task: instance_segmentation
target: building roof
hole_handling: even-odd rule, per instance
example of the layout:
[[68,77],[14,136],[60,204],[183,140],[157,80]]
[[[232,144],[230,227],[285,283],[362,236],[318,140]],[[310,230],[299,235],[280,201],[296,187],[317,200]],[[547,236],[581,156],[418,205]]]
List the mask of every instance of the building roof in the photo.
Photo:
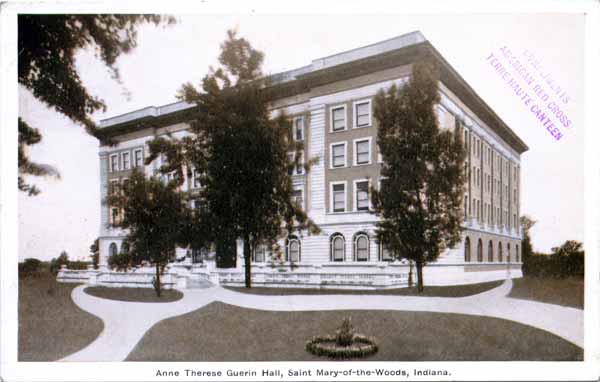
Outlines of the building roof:
[[[410,64],[418,57],[427,52],[432,53],[441,65],[440,80],[460,98],[475,114],[520,154],[529,148],[476,93],[419,31],[415,31],[403,35],[365,46],[328,56],[312,60],[311,64],[295,69],[275,74],[270,77],[272,88],[277,89],[278,95],[283,97],[308,91],[311,87],[376,71],[395,66]],[[162,125],[185,119],[195,105],[181,101],[161,106],[151,106],[113,117],[101,120],[99,126],[101,130],[100,139],[144,127]]]

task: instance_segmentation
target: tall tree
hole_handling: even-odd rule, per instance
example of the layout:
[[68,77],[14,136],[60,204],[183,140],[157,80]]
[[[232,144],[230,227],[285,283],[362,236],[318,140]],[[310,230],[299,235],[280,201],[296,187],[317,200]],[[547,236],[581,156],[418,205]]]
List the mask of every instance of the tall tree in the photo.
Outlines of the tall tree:
[[522,228],[523,232],[522,249],[522,271],[524,275],[529,274],[530,268],[529,270],[530,265],[529,260],[533,254],[533,250],[530,233],[531,229],[537,222],[527,215],[520,216],[520,224]]
[[109,195],[106,201],[109,205],[122,209],[122,220],[117,224],[122,228],[130,230],[126,239],[130,246],[129,253],[131,264],[139,264],[146,261],[154,265],[156,270],[154,287],[158,296],[161,296],[161,283],[160,279],[163,268],[173,256],[175,247],[180,237],[182,217],[186,214],[187,205],[181,193],[176,190],[176,185],[172,182],[166,183],[155,177],[147,179],[139,170],[134,170],[122,192]]
[[401,87],[393,86],[378,93],[375,98],[374,115],[378,123],[377,142],[384,161],[381,171],[382,181],[380,190],[372,189],[372,199],[375,212],[381,219],[377,224],[377,237],[394,255],[414,261],[417,271],[419,293],[424,289],[423,268],[428,262],[433,261],[446,249],[455,245],[460,241],[462,216],[461,205],[465,182],[464,165],[466,154],[457,125],[454,131],[440,129],[435,108],[439,101],[438,83],[439,79],[438,69],[432,59],[427,58],[413,64],[412,75],[408,83]]
[[[229,31],[226,41],[221,45],[220,68],[213,69],[205,76],[199,90],[189,83],[184,85],[180,93],[180,99],[197,105],[191,126],[193,135],[179,139],[159,137],[149,144],[151,154],[147,161],[152,161],[161,153],[165,156],[167,164],[161,168],[162,173],[172,172],[181,183],[185,173],[190,177],[193,169],[200,174],[203,187],[200,194],[206,206],[207,214],[204,224],[209,224],[216,242],[233,238],[242,238],[244,242],[245,286],[251,288],[251,256],[258,244],[280,240],[295,232],[317,233],[319,229],[307,216],[300,206],[292,201],[293,188],[289,169],[302,165],[307,172],[314,160],[302,161],[303,144],[290,138],[291,124],[283,113],[276,118],[271,117],[269,107],[268,79],[262,76],[263,53],[253,48],[246,39],[237,37],[236,32]],[[288,157],[289,152],[295,153],[293,160]]]
[[[118,57],[131,51],[137,44],[137,28],[142,23],[174,23],[174,18],[156,15],[84,15],[45,15],[23,14],[18,16],[18,82],[49,107],[64,115],[77,124],[83,125],[90,134],[95,135],[97,128],[90,115],[96,111],[107,109],[104,101],[90,94],[82,82],[76,68],[76,55],[81,49],[94,48],[97,57],[106,65],[115,80],[120,81],[119,71],[115,65]],[[27,155],[27,147],[40,142],[42,137],[38,129],[28,125],[23,119],[19,117],[19,173],[18,188],[32,196],[41,192],[35,185],[26,184],[25,175],[42,176],[58,176],[57,170],[49,166],[31,162]]]

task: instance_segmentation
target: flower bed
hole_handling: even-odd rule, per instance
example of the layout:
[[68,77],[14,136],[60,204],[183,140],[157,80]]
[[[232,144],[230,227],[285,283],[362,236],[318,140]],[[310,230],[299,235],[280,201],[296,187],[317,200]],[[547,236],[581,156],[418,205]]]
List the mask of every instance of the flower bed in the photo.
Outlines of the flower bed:
[[378,351],[378,347],[374,338],[359,334],[354,333],[349,319],[345,319],[335,335],[323,336],[314,337],[306,343],[306,350],[311,353],[318,356],[327,356],[331,358],[362,358],[373,354]]

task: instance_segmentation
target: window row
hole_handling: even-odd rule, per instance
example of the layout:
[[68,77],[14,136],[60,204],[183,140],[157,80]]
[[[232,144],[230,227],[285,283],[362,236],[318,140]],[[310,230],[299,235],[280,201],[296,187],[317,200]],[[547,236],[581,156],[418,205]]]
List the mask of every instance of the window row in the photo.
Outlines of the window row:
[[[476,259],[473,258],[471,252],[471,242],[469,237],[466,237],[464,245],[464,262],[484,262],[483,244],[482,239],[478,239],[477,246]],[[494,246],[492,240],[488,241],[486,261],[488,262],[494,262]],[[496,262],[504,262],[503,247],[502,242],[498,242],[497,251]],[[520,262],[521,258],[519,249],[519,245],[515,245],[514,250],[514,261]],[[510,243],[506,243],[506,262],[511,262],[511,247]]]
[[[393,261],[394,258],[389,250],[387,250],[383,245],[377,244],[377,258],[371,256],[371,239],[367,233],[361,231],[355,234],[352,241],[353,249],[352,261],[360,262],[373,261]],[[329,249],[330,261],[335,262],[341,262],[348,261],[346,254],[346,240],[343,234],[339,233],[335,233],[330,236]],[[296,262],[300,262],[302,258],[301,247],[301,242],[299,238],[295,236],[291,236],[286,240],[284,256],[284,261]],[[268,262],[272,252],[269,246],[265,244],[262,244],[257,246],[253,254],[253,261],[257,263]]]
[[[372,137],[354,139],[352,143],[354,156],[352,162],[353,166],[368,165],[372,163]],[[348,167],[348,142],[339,142],[331,143],[329,147],[329,168],[331,169]],[[381,156],[379,156],[379,162],[381,162]]]
[[[370,181],[366,179],[353,180],[353,211],[358,212],[365,212],[369,211],[371,207],[370,198]],[[347,200],[347,181],[335,181],[330,183],[330,201],[329,205],[331,213],[338,213],[349,212]]]
[[[360,128],[372,126],[372,107],[370,98],[363,100],[352,102],[352,128]],[[348,119],[347,104],[341,104],[330,107],[329,109],[330,133],[348,130]]]
[[123,171],[128,170],[134,168],[143,166],[143,148],[139,148],[131,151],[123,151],[109,155],[109,172]]

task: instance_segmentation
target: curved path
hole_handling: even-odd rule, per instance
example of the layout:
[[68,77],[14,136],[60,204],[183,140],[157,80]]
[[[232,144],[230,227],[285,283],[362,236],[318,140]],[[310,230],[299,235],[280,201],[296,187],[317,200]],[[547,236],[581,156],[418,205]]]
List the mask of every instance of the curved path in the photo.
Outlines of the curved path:
[[214,301],[218,301],[229,304],[250,309],[280,311],[345,310],[387,310],[418,311],[465,314],[501,318],[538,328],[552,333],[583,348],[583,310],[555,305],[506,297],[512,288],[512,280],[508,279],[501,286],[477,295],[458,298],[397,296],[389,295],[299,295],[274,296],[256,295],[237,292],[219,287],[199,290],[183,290],[184,296],[181,300],[170,303],[137,303],[116,301],[99,298],[84,293],[85,285],[75,288],[72,293],[73,300],[81,308],[101,318],[104,322],[104,330],[96,340],[83,349],[60,361],[123,361],[147,331],[155,324],[164,319],[184,314],[200,308]]

